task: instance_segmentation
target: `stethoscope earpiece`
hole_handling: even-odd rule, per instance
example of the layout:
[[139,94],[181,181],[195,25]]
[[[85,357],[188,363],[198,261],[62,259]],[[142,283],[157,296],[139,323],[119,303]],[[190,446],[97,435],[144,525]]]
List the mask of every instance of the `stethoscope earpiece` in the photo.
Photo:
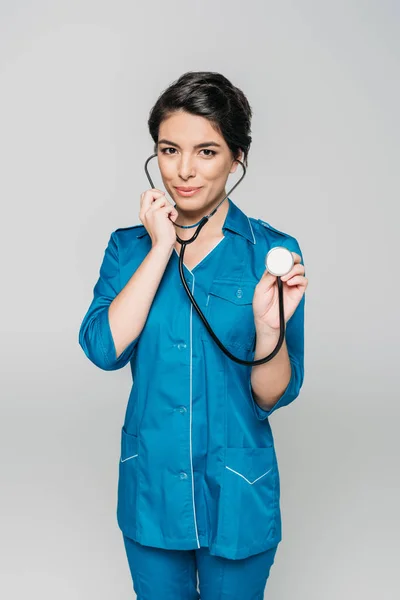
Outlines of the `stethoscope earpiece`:
[[294,263],[293,255],[286,247],[280,246],[272,247],[266,256],[265,265],[268,271],[273,275],[277,276],[281,276],[285,275],[290,272],[293,267]]

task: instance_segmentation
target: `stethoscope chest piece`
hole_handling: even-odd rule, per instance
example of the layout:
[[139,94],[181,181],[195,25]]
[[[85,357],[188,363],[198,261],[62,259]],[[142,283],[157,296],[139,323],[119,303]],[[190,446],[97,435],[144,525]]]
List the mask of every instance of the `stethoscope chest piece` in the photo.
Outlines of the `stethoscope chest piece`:
[[282,276],[287,274],[293,268],[294,262],[293,255],[286,247],[280,246],[275,247],[271,248],[266,257],[265,261],[265,265],[268,271],[273,275],[278,276]]

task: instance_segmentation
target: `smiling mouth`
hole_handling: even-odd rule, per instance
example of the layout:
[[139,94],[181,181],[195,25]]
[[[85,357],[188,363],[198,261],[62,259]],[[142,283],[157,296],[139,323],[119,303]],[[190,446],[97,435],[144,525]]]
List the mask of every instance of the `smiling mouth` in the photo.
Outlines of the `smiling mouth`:
[[198,189],[200,189],[201,186],[175,186],[176,189],[183,191],[192,191]]
[[202,189],[201,187],[195,188],[187,188],[175,187],[176,190],[179,195],[188,197],[194,195],[194,194]]

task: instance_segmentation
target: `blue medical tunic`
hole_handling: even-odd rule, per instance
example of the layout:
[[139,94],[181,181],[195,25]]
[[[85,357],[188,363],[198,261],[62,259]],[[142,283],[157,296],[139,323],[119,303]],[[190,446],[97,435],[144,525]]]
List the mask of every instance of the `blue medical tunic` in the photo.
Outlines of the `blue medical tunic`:
[[[211,554],[237,560],[278,545],[282,537],[279,472],[269,418],[275,410],[290,403],[299,395],[304,373],[304,296],[286,326],[286,341],[291,364],[291,378],[286,390],[271,410],[263,410],[255,401],[251,386],[251,366],[238,364],[228,358],[214,342],[191,303],[181,281],[178,268],[179,256],[175,249],[171,255],[142,331],[117,358],[108,318],[108,308],[113,299],[127,283],[151,249],[151,239],[143,225],[116,229],[110,236],[90,305],[80,327],[79,342],[88,358],[102,370],[117,370],[130,363],[132,384],[121,433],[117,509],[117,524],[125,534],[142,544],[161,548],[187,550],[207,546]],[[221,341],[234,355],[249,360],[255,359],[255,330],[252,306],[254,289],[265,270],[265,257],[270,248],[279,245],[302,255],[296,239],[259,219],[249,218],[228,198],[229,207],[223,227],[223,239],[191,270],[184,267],[186,281],[198,304]]]

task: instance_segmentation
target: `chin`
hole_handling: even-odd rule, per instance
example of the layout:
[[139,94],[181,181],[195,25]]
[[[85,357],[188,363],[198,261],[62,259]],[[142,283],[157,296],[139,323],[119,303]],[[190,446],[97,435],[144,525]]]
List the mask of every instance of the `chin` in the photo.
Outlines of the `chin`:
[[185,200],[180,199],[176,202],[177,206],[188,212],[188,211],[192,210],[196,211],[200,211],[207,208],[207,203],[203,202],[195,201],[189,198]]
[[207,205],[207,203],[204,199],[202,200],[198,198],[192,197],[186,197],[186,198],[178,194],[174,194],[173,198],[176,203],[176,204],[184,206],[187,208],[191,206],[200,208],[199,207]]

